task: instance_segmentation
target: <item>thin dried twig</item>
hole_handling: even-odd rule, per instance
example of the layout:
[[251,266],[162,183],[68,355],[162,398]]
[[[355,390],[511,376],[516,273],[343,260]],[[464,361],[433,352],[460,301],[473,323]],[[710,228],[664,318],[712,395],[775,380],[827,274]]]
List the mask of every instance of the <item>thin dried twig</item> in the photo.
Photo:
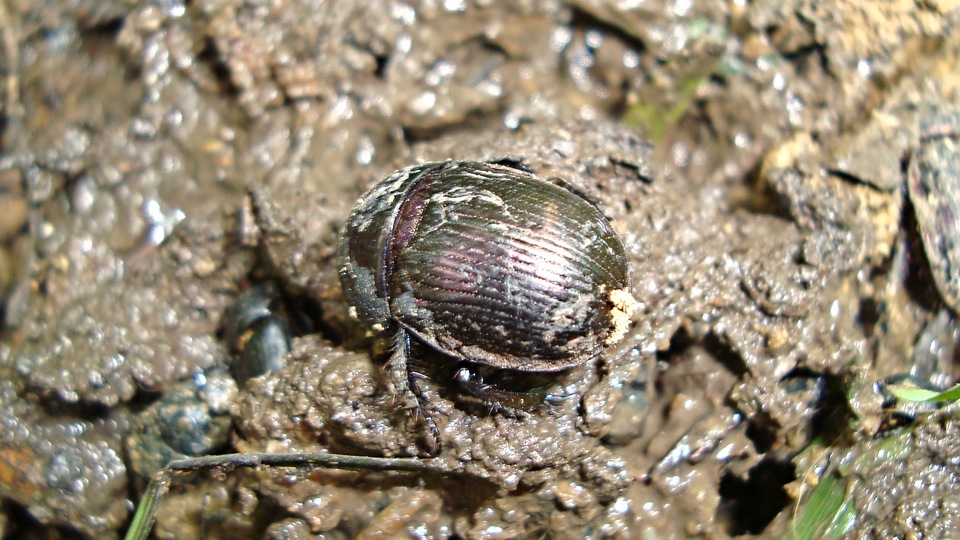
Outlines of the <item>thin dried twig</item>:
[[193,472],[210,469],[216,469],[226,472],[239,468],[256,468],[261,466],[307,468],[325,468],[370,471],[424,472],[435,469],[432,459],[400,458],[389,458],[321,453],[296,453],[292,454],[264,453],[238,453],[231,454],[203,456],[172,461],[151,479],[138,506],[136,513],[126,535],[126,540],[145,540],[149,535],[155,521],[157,505],[164,496],[175,473]]

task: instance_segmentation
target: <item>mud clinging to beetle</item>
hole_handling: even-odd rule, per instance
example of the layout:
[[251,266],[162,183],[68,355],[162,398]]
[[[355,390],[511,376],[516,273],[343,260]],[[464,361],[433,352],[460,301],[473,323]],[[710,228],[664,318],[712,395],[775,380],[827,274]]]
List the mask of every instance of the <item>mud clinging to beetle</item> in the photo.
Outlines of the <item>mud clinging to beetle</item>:
[[[412,340],[418,340],[455,361],[528,372],[554,372],[577,366],[599,357],[604,349],[623,338],[636,303],[629,289],[628,266],[623,244],[599,209],[559,181],[548,181],[527,172],[495,163],[452,161],[417,165],[396,171],[365,194],[354,208],[340,236],[338,251],[340,280],[352,314],[377,334],[396,337],[388,371],[393,386],[406,392],[424,413],[424,398],[418,390],[417,374],[407,369]],[[428,425],[439,443],[439,432],[425,413]]]

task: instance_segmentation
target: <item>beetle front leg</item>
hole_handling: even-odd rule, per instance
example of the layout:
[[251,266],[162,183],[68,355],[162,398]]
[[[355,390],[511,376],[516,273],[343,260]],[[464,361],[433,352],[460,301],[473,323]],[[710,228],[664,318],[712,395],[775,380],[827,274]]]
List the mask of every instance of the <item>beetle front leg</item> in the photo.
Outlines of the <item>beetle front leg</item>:
[[405,409],[413,409],[422,420],[430,433],[427,449],[431,456],[438,454],[442,447],[442,443],[439,429],[432,415],[428,397],[421,384],[421,380],[426,379],[426,376],[410,369],[410,358],[411,338],[409,332],[401,327],[396,333],[392,353],[387,363],[386,368],[387,381],[395,395],[402,396]]

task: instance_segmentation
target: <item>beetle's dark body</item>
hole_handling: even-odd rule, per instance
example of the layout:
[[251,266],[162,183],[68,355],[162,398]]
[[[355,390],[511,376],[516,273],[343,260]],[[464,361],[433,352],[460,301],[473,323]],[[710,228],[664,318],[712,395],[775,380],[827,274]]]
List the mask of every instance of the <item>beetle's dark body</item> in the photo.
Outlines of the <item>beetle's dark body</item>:
[[392,320],[435,348],[455,357],[497,367],[534,371],[554,371],[578,365],[598,356],[617,329],[610,292],[628,288],[624,248],[600,211],[569,190],[517,169],[488,163],[450,162],[425,164],[398,171],[365,195],[348,221],[340,247],[341,275],[347,298],[356,308],[356,316],[375,329],[386,329]]
[[[339,247],[340,278],[353,315],[377,332],[392,332],[398,340],[388,369],[395,386],[405,385],[423,410],[417,375],[407,369],[412,337],[458,361],[531,372],[556,371],[586,363],[623,336],[635,302],[629,292],[627,264],[623,245],[599,210],[573,191],[522,170],[492,163],[454,161],[401,168],[362,196],[342,231]],[[439,445],[439,433],[428,414],[424,415]],[[464,384],[465,389],[486,387],[481,383]]]

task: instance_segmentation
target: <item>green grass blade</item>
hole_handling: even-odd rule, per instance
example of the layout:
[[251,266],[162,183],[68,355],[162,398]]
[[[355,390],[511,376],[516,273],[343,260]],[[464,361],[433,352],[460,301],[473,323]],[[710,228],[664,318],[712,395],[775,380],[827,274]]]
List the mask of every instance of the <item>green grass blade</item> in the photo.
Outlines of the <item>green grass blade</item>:
[[[845,489],[842,480],[833,474],[828,474],[821,478],[793,525],[795,538],[799,540],[811,540],[817,538],[831,537],[838,528],[836,524],[839,517],[847,521],[851,516],[840,516],[845,504]],[[844,528],[846,524],[840,524],[840,528]]]
[[140,501],[130,527],[127,532],[124,540],[146,540],[151,532],[156,516],[156,506],[163,496],[169,483],[169,475],[166,468],[155,475],[148,484]]
[[911,402],[944,402],[960,400],[960,384],[954,386],[941,392],[934,391],[920,388],[908,382],[906,382],[896,385],[891,385],[889,388],[890,392],[899,400]]

